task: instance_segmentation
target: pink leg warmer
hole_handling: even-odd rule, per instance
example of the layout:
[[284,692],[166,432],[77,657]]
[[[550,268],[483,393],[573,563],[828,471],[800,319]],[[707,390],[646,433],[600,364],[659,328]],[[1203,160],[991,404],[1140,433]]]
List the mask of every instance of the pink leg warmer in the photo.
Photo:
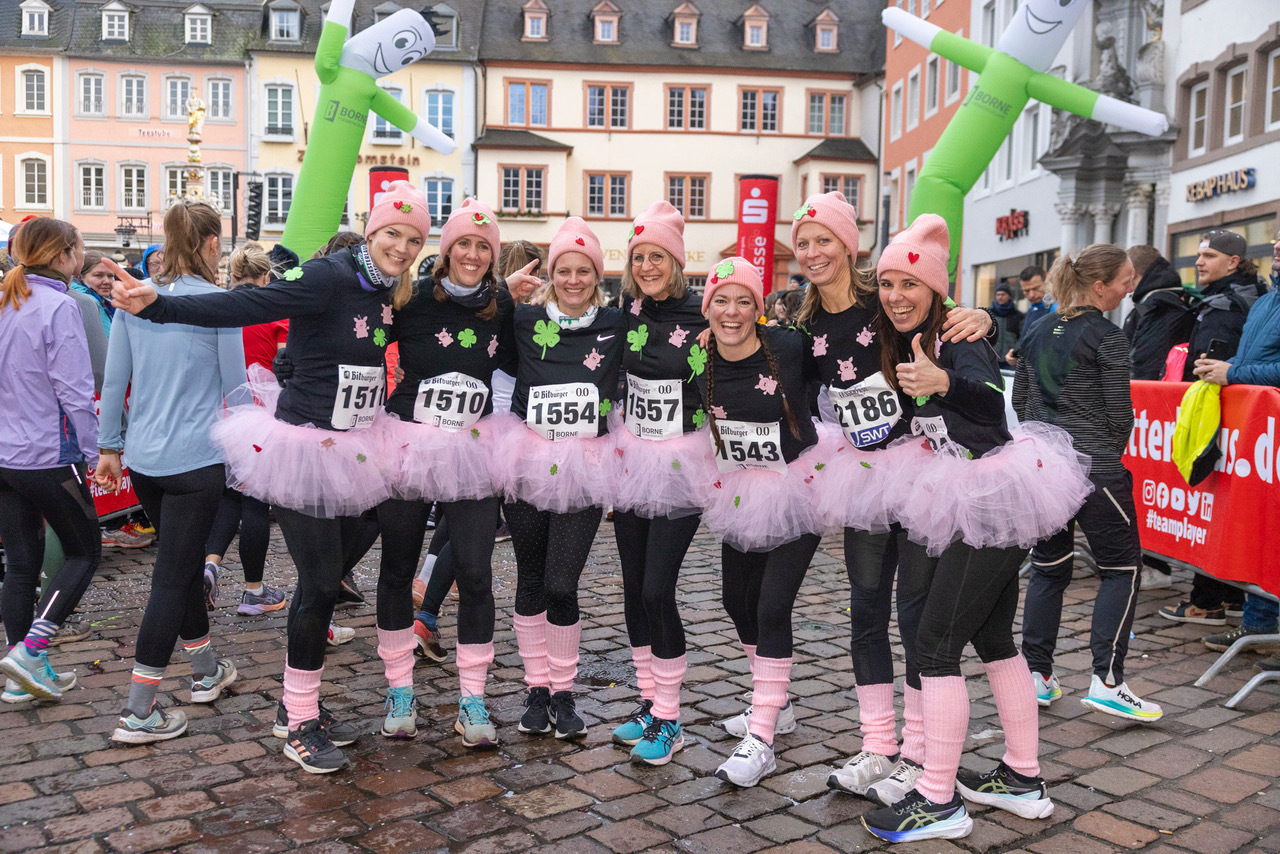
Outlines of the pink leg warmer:
[[921,690],[904,685],[904,720],[901,753],[902,757],[923,766],[925,758],[925,738]]
[[283,683],[283,700],[289,719],[289,730],[297,730],[305,723],[319,718],[319,691],[324,667],[313,671],[298,670],[286,665]]
[[665,720],[679,721],[680,690],[687,668],[686,656],[683,655],[673,659],[652,658],[651,665],[654,683],[654,704],[651,712],[653,717]]
[[869,685],[857,685],[855,690],[859,706],[859,717],[862,736],[862,751],[890,757],[898,753],[894,704],[894,683],[884,683]]
[[533,616],[514,615],[514,626],[519,653],[525,665],[525,682],[530,687],[548,687],[550,683],[548,659],[547,615],[543,612]]
[[756,645],[750,645],[743,643],[741,645],[747,657],[749,665],[749,669],[753,676],[755,672],[756,652]]
[[547,622],[546,629],[547,655],[550,674],[550,685],[552,693],[571,690],[577,674],[581,625],[580,621],[570,626],[560,626]]
[[1038,705],[1029,669],[1022,654],[1007,659],[984,664],[984,668],[991,687],[1006,741],[1006,750],[1003,760],[1007,766],[1025,776],[1038,777],[1040,773],[1038,758]]
[[389,687],[393,688],[408,687],[412,685],[412,673],[414,665],[413,651],[416,645],[414,630],[410,628],[392,631],[377,629],[378,639],[378,655],[383,660]]
[[655,686],[651,665],[652,661],[651,647],[645,646],[643,647],[632,647],[632,653],[636,674],[637,683],[642,699],[654,700]]
[[922,677],[922,698],[925,744],[924,772],[916,787],[919,792],[932,802],[942,804],[950,802],[955,794],[955,778],[958,770],[968,726],[970,705],[963,676]]
[[488,666],[494,659],[494,647],[492,641],[482,644],[456,644],[456,653],[460,687],[463,693],[482,697],[484,693]]
[[774,738],[774,731],[780,709],[786,704],[792,664],[792,658],[780,659],[756,657],[753,678],[753,693],[752,712],[748,726],[749,733],[772,745]]

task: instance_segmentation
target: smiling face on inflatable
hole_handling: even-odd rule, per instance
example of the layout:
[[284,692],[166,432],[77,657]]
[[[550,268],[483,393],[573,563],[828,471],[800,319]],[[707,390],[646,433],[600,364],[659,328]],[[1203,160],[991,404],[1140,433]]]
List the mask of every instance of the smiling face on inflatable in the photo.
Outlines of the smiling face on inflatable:
[[1044,71],[1050,66],[1090,0],[1025,0],[1012,19],[998,42],[996,49],[1011,56],[1036,71]]
[[405,9],[393,14],[347,40],[342,49],[340,65],[360,70],[375,78],[387,75],[424,57],[434,49],[435,39],[428,21],[418,12]]

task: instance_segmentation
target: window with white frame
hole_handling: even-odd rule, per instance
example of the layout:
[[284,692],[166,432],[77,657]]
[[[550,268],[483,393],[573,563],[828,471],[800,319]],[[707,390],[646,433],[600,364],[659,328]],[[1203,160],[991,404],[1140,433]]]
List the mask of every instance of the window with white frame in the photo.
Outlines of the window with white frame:
[[202,6],[197,5],[186,12],[185,17],[185,43],[190,44],[211,44],[211,23],[212,17],[209,11]]
[[778,126],[780,90],[772,89],[743,89],[740,93],[740,131],[755,133],[778,133]]
[[1008,136],[1005,140],[997,156],[1000,164],[1000,180],[1004,185],[1013,182],[1015,159],[1015,150],[1014,139]]
[[844,136],[846,132],[846,96],[842,94],[811,92],[809,98],[808,134],[820,134],[830,137]]
[[902,135],[903,106],[903,83],[899,81],[893,85],[890,98],[890,125],[889,134],[891,140],[896,140]]
[[18,87],[18,100],[19,108],[15,111],[20,114],[33,113],[48,113],[47,86],[47,73],[45,69],[40,67],[21,67],[17,77]]
[[683,45],[691,45],[696,43],[695,33],[696,21],[679,21],[676,26],[676,43]]
[[229,215],[233,202],[233,170],[228,168],[212,167],[206,169],[206,197],[216,201],[224,215]]
[[993,47],[997,36],[996,21],[996,11],[995,0],[988,0],[982,7],[981,11],[982,39],[982,43],[989,47]]
[[285,174],[267,174],[264,180],[264,189],[265,203],[264,222],[273,225],[283,225],[287,217],[290,207],[294,182],[294,176]]
[[834,52],[838,51],[838,27],[834,24],[819,24],[816,29],[816,41],[815,50],[819,52]]
[[536,126],[546,127],[548,123],[549,84],[518,81],[512,81],[508,83],[507,104],[507,121],[509,125]]
[[764,39],[764,25],[754,23],[747,26],[746,35],[746,46],[753,48],[761,48],[765,46]]
[[106,209],[105,165],[98,163],[81,163],[78,168],[78,192],[79,208],[84,209]]
[[294,91],[292,85],[267,85],[266,90],[266,126],[264,131],[267,136],[282,137],[293,137],[294,133],[293,118],[293,99]]
[[208,81],[207,115],[209,119],[220,120],[234,119],[232,97],[232,81],[227,79],[213,78]]
[[900,211],[901,206],[900,179],[898,172],[895,169],[891,176],[889,184],[890,206],[889,226],[891,232],[895,232],[899,229],[899,225],[901,220]]
[[1027,156],[1026,170],[1033,173],[1039,168],[1038,161],[1041,154],[1041,134],[1039,105],[1035,104],[1024,116],[1024,124],[1025,130],[1024,145]]
[[931,116],[936,113],[939,105],[939,84],[940,58],[936,56],[930,56],[926,62],[925,67],[925,92],[924,113],[926,117]]
[[918,125],[920,112],[920,77],[918,69],[913,69],[908,76],[906,102],[905,107],[906,111],[905,116],[907,130],[913,129]]
[[1280,129],[1280,47],[1269,54],[1266,61],[1267,77],[1267,86],[1265,99],[1266,107],[1266,131]]
[[514,212],[541,213],[543,209],[545,170],[541,167],[516,167],[502,167],[502,210]]
[[[383,143],[402,144],[404,133],[380,115],[375,114],[372,132],[372,138],[374,142]],[[400,87],[384,87],[385,91],[398,102],[403,103],[403,91]]]
[[120,188],[119,205],[122,210],[133,211],[147,211],[149,207],[147,180],[147,167],[142,165],[125,165],[120,167]]
[[629,101],[630,87],[623,85],[601,85],[587,85],[587,110],[586,119],[588,128],[599,128],[622,129],[628,127],[629,117]]
[[606,218],[628,218],[628,178],[627,174],[609,173],[587,173],[587,193],[586,208],[588,216]]
[[186,77],[167,77],[164,82],[165,102],[164,118],[169,119],[187,119],[187,103],[191,93],[191,79]]
[[961,91],[961,84],[962,66],[953,61],[948,60],[946,64],[944,95],[944,104],[949,105],[959,99]]
[[668,88],[668,108],[667,129],[672,130],[706,130],[706,111],[707,89],[703,87],[673,87]]
[[121,115],[125,117],[143,117],[147,115],[147,104],[146,100],[147,84],[147,78],[139,75],[125,75],[120,78],[121,100]]
[[521,6],[524,22],[524,29],[523,40],[544,41],[548,39],[548,17],[549,11],[547,5],[541,0],[528,0]]
[[454,116],[455,92],[448,90],[427,90],[425,98],[425,114],[426,120],[440,130],[443,134],[452,138],[454,134]]
[[124,41],[129,40],[129,13],[125,6],[119,2],[111,2],[102,7],[101,18],[101,40]]
[[434,228],[440,228],[448,218],[453,211],[454,189],[454,182],[451,178],[429,177],[424,180],[423,191],[426,198],[429,214]]
[[270,40],[278,42],[300,42],[301,23],[300,19],[301,15],[299,8],[272,8],[270,18]]
[[929,0],[920,0],[920,8],[919,17],[924,18],[928,17],[930,10],[930,4]]
[[1246,100],[1246,66],[1242,65],[1228,72],[1225,85],[1224,144],[1231,144],[1241,141],[1244,137],[1245,104]]
[[441,3],[435,5],[432,14],[434,19],[440,22],[439,27],[440,32],[436,36],[436,50],[453,50],[457,48],[457,39],[459,23],[458,13],[451,6]]
[[822,175],[822,193],[840,192],[854,209],[859,211],[860,179],[858,175]]
[[903,205],[905,210],[909,211],[917,175],[916,163],[913,159],[906,167],[904,171],[903,194]]
[[707,215],[707,175],[667,175],[667,199],[670,204],[682,213],[685,219],[705,219]]
[[186,167],[180,166],[171,166],[166,168],[166,203],[170,204],[174,201],[182,198],[186,195],[187,182]]
[[80,115],[87,116],[97,116],[105,114],[105,79],[103,75],[95,73],[84,73],[79,76],[79,96],[77,103]]
[[681,3],[671,14],[673,19],[673,46],[688,48],[698,48],[698,24],[701,13],[693,3]]
[[28,36],[47,37],[49,34],[48,30],[50,10],[50,6],[42,0],[25,0],[20,5],[22,16],[22,26],[21,35]]
[[48,207],[49,203],[48,170],[48,162],[44,159],[33,157],[21,159],[19,164],[22,183],[22,198],[24,207]]
[[1192,87],[1189,91],[1188,134],[1188,156],[1195,156],[1204,153],[1207,149],[1208,89],[1208,80]]

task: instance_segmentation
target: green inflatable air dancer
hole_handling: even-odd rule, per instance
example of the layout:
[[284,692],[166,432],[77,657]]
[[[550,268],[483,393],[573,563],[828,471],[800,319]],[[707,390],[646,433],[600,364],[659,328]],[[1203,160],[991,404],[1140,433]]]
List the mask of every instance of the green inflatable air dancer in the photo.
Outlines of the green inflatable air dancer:
[[355,0],[332,0],[317,48],[315,67],[322,85],[306,150],[292,198],[281,243],[306,259],[338,231],[370,110],[440,153],[450,154],[455,146],[453,141],[377,85],[376,80],[426,56],[435,48],[435,35],[425,15],[411,10],[400,10],[347,40]]
[[979,75],[967,97],[949,123],[918,176],[908,208],[908,223],[924,212],[942,215],[952,236],[948,273],[954,281],[960,249],[964,198],[988,166],[1031,98],[1078,115],[1156,137],[1169,129],[1166,116],[1113,98],[1045,73],[1090,0],[1025,0],[993,49],[951,33],[893,6],[882,12],[882,23],[909,39]]

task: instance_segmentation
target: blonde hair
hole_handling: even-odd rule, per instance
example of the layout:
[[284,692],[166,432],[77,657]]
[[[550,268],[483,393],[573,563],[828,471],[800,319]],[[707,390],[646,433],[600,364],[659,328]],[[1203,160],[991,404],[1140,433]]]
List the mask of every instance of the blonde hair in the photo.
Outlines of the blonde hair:
[[[549,281],[546,287],[532,297],[531,304],[544,305],[554,297],[557,305],[561,304],[555,289],[554,270],[548,270]],[[602,278],[597,275],[594,285],[594,291],[591,303],[597,306],[606,306],[609,300],[602,287]]]
[[536,258],[545,262],[545,255],[536,245],[526,240],[514,240],[503,244],[499,253],[497,267],[500,275],[505,278],[519,270]]
[[[663,250],[673,260],[673,271],[666,284],[667,298],[679,298],[684,296],[688,287],[687,280],[682,267],[678,259]],[[644,294],[634,276],[629,256],[624,261],[624,266],[621,279],[622,291],[625,295],[637,300],[643,298]]]
[[165,269],[152,279],[158,284],[170,284],[183,275],[195,275],[212,284],[218,281],[216,265],[211,266],[202,253],[202,247],[210,236],[216,236],[221,240],[222,218],[209,204],[202,202],[180,201],[173,204],[166,213],[163,221],[164,235]]
[[1094,282],[1108,283],[1114,280],[1129,258],[1125,250],[1111,244],[1093,244],[1080,251],[1074,261],[1066,254],[1061,255],[1054,263],[1046,276],[1047,291],[1058,304],[1063,319],[1070,319],[1081,314],[1091,303],[1089,298]]
[[22,261],[6,274],[0,286],[0,312],[12,304],[16,311],[31,294],[30,284],[25,276],[27,271],[66,280],[61,274],[51,269],[52,263],[65,252],[74,250],[79,238],[79,231],[69,223],[49,217],[40,217],[22,223],[12,237],[10,248]]
[[259,245],[250,243],[238,248],[232,253],[228,262],[228,271],[232,284],[239,284],[251,281],[255,281],[263,276],[273,272],[273,266],[270,257]]
[[[849,294],[855,306],[875,306],[878,302],[878,286],[875,270],[856,267],[853,256],[846,256],[849,273]],[[821,298],[818,286],[810,282],[794,321],[798,325],[804,325],[813,318],[821,306]]]

